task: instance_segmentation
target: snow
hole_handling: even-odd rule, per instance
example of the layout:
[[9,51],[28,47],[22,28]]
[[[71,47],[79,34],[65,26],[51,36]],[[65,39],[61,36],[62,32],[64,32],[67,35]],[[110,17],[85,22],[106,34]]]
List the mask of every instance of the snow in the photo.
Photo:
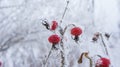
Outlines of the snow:
[[[0,0],[0,49],[2,45],[6,44],[7,45],[3,48],[10,46],[7,50],[4,51],[0,51],[0,60],[2,63],[2,67],[44,67],[44,63],[49,52],[51,48],[51,44],[48,41],[48,37],[54,32],[51,32],[45,29],[45,28],[41,23],[41,19],[47,19],[50,25],[52,20],[60,21],[65,7],[66,5],[66,0]],[[70,24],[75,24],[75,25],[80,27],[83,29],[83,33],[80,37],[80,41],[79,45],[74,42],[71,38],[70,31],[71,27],[68,28],[65,34],[65,36],[64,45],[65,49],[66,67],[81,67],[79,66],[85,67],[89,67],[89,63],[88,59],[84,58],[84,60],[82,64],[78,64],[78,60],[82,52],[89,52],[89,55],[92,57],[97,54],[98,54],[105,57],[110,58],[111,62],[111,67],[120,67],[120,50],[119,52],[120,44],[120,26],[119,28],[120,22],[119,23],[120,19],[119,17],[120,13],[119,5],[120,1],[118,0],[95,0],[94,4],[93,6],[92,0],[69,0],[70,2],[68,6],[68,9],[63,20],[63,23],[61,24],[63,28],[67,25]],[[111,35],[109,40],[107,40],[104,36],[104,40],[107,46],[109,52],[109,56],[106,55],[102,46],[101,45],[101,40],[99,40],[95,43],[91,42],[93,40],[91,40],[95,32],[99,32],[103,34],[108,33]],[[60,54],[60,50],[53,50],[47,62],[47,67],[60,67],[61,61]],[[57,34],[59,33],[58,31]]]

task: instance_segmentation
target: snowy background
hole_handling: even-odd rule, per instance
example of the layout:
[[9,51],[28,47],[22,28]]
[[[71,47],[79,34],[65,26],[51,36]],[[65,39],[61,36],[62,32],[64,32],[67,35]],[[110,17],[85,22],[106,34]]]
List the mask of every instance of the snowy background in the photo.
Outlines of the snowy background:
[[[51,45],[48,41],[48,37],[53,33],[45,29],[45,28],[41,23],[41,19],[45,19],[46,18],[49,22],[50,25],[52,20],[60,21],[65,7],[66,5],[66,0],[0,0],[0,62],[2,62],[2,66],[0,67],[43,67],[43,62],[45,62],[46,57],[48,54],[51,47]],[[74,42],[71,38],[70,31],[70,29],[68,29],[65,35],[66,41],[65,39],[65,43],[66,59],[66,67],[89,67],[89,64],[87,59],[85,59],[84,63],[80,64],[77,63],[81,53],[85,51],[89,51],[91,57],[97,54],[107,57],[104,53],[99,41],[96,43],[91,42],[92,37],[95,32],[99,32],[103,34],[106,33],[112,34],[108,42],[104,37],[104,39],[106,44],[110,55],[111,63],[113,67],[120,67],[120,16],[120,1],[118,0],[94,0],[94,3],[93,0],[69,0],[70,2],[65,16],[63,20],[62,26],[63,28],[67,25],[73,23],[71,24],[75,24],[83,29],[83,31],[82,35],[80,39],[80,46]],[[60,55],[59,57],[60,52],[58,51],[53,51],[47,63],[47,67],[60,67]]]

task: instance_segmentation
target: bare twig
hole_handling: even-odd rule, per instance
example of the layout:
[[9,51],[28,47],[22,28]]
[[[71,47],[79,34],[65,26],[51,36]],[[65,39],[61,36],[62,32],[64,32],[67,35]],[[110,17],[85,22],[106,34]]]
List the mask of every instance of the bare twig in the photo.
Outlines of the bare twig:
[[85,53],[85,56],[88,60],[89,58],[90,66],[91,67],[93,66],[92,62],[93,64],[92,60],[88,55],[88,53]]
[[97,57],[102,58],[102,56],[100,55],[96,55]]
[[109,55],[108,52],[107,47],[103,39],[102,33],[101,35],[100,33],[102,43],[104,47],[106,55],[110,56]]
[[75,26],[75,24],[68,24],[64,29],[63,34],[64,34],[69,26]]
[[53,48],[52,46],[47,57],[44,64],[45,66],[48,60],[50,55],[51,55]]
[[69,2],[68,0],[67,3],[67,4],[64,10],[62,17],[60,21],[60,25],[61,24],[65,15],[68,8]]
[[[100,34],[103,46],[104,46],[105,51],[106,55],[110,58],[108,50],[106,45],[103,39],[103,38],[102,34]],[[113,67],[112,63],[111,66]]]
[[60,25],[59,27],[59,31],[62,36],[64,36],[64,35],[66,31],[69,26],[76,26],[73,24],[69,24],[63,29]]

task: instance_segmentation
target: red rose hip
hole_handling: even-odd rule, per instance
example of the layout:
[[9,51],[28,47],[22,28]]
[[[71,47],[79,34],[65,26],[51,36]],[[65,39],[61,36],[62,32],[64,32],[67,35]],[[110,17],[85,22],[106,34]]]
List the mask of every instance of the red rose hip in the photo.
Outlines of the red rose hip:
[[109,67],[110,65],[110,60],[106,58],[100,58],[97,62],[95,67]]
[[59,43],[60,41],[60,37],[58,35],[54,34],[55,35],[51,35],[48,39],[48,41],[54,45]]
[[71,34],[75,36],[78,36],[82,34],[82,29],[78,27],[75,27],[71,29]]
[[58,26],[58,23],[56,21],[52,21],[52,23],[51,30],[55,30]]

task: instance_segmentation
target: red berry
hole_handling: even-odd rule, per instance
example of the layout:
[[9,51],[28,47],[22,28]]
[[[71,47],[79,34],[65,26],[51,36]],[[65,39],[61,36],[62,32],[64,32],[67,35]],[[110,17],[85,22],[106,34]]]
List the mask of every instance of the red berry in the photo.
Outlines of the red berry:
[[78,36],[82,34],[82,29],[78,27],[75,27],[71,29],[71,34],[75,36]]
[[60,40],[60,37],[58,35],[54,34],[55,35],[51,35],[48,39],[49,42],[53,44],[58,44]]
[[97,61],[96,66],[97,67],[109,67],[110,63],[110,60],[106,58],[101,58]]
[[52,21],[52,23],[51,30],[55,30],[58,26],[58,23],[56,21]]

